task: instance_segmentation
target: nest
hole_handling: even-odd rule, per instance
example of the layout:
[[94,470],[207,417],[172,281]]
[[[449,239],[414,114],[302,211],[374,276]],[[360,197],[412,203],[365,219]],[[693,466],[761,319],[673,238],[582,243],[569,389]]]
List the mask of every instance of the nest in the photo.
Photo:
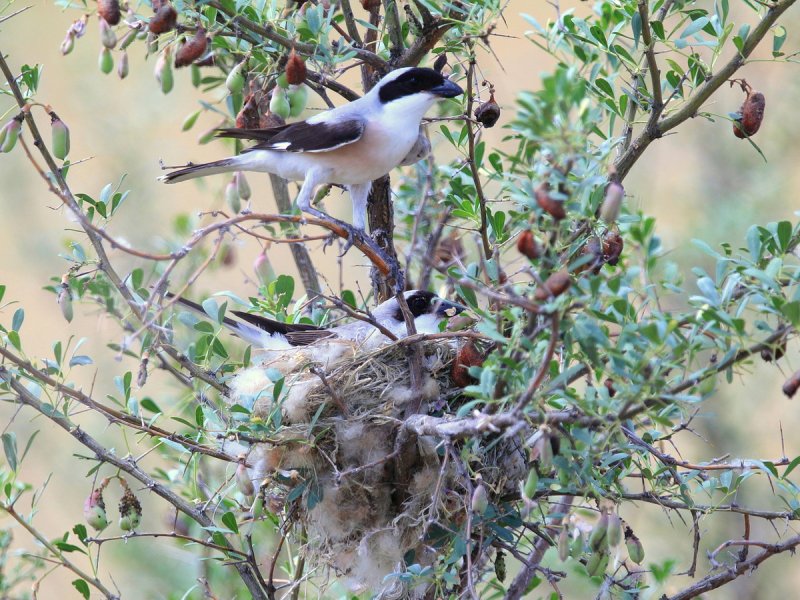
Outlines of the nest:
[[[307,530],[306,563],[323,566],[351,591],[359,593],[367,591],[384,598],[414,596],[399,579],[385,576],[403,571],[408,564],[430,564],[434,554],[430,537],[437,523],[455,523],[464,517],[466,484],[460,479],[469,475],[442,460],[443,450],[436,439],[408,434],[401,426],[404,418],[412,413],[447,413],[455,408],[448,399],[460,398],[460,389],[454,387],[450,374],[456,351],[451,343],[422,343],[425,379],[413,389],[406,348],[394,345],[363,354],[356,347],[336,348],[330,354],[300,350],[299,355],[267,355],[258,365],[242,371],[232,382],[231,402],[251,406],[254,419],[272,428],[268,443],[251,445],[247,454],[250,478],[267,494],[291,506],[290,515]],[[527,461],[516,440],[495,440],[482,456],[481,473],[499,495],[525,477]],[[275,368],[285,377],[276,383]]]

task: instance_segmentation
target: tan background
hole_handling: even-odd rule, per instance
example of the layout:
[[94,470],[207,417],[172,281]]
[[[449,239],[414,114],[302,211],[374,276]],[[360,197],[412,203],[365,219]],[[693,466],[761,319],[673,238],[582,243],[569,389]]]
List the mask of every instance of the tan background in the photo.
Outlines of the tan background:
[[[95,20],[69,57],[60,57],[59,44],[76,12],[60,10],[48,2],[37,2],[29,11],[0,26],[0,48],[15,70],[23,63],[45,65],[39,100],[51,104],[72,130],[72,160],[87,159],[72,169],[69,178],[72,188],[96,196],[106,183],[118,181],[122,174],[133,191],[110,231],[142,248],[160,249],[159,237],[171,235],[171,224],[176,214],[222,206],[223,177],[171,187],[156,183],[159,157],[169,164],[220,158],[231,150],[220,141],[198,147],[197,136],[218,122],[205,115],[189,134],[179,131],[184,116],[198,108],[196,91],[190,86],[188,70],[177,71],[175,91],[163,97],[153,77],[153,60],[145,62],[140,44],[131,50],[131,73],[127,80],[101,74],[96,66],[99,44]],[[766,120],[756,140],[770,161],[766,164],[746,143],[732,138],[729,123],[694,119],[652,146],[625,182],[631,204],[658,218],[658,230],[672,258],[681,262],[687,281],[692,281],[689,265],[713,266],[689,241],[699,236],[714,246],[725,239],[741,247],[748,224],[795,218],[800,177],[796,139],[800,133],[796,112],[799,82],[797,66],[754,61],[740,73],[767,96]],[[53,340],[88,336],[84,349],[98,360],[96,366],[82,367],[85,382],[96,374],[98,397],[113,390],[113,377],[137,366],[131,361],[116,362],[103,345],[120,339],[120,330],[91,307],[76,307],[77,318],[69,325],[60,316],[53,296],[42,288],[69,267],[57,254],[66,250],[68,240],[80,239],[40,180],[18,148],[10,155],[0,155],[0,206],[2,213],[0,281],[8,286],[5,301],[23,301],[27,313],[21,336],[31,358],[49,356]],[[708,443],[685,435],[685,458],[696,462],[727,454],[777,459],[782,455],[778,427],[783,424],[787,456],[799,455],[797,406],[779,393],[783,375],[775,368],[757,364],[752,377],[736,379],[707,404],[697,424]],[[22,447],[33,430],[42,431],[19,476],[36,487],[52,473],[36,523],[50,538],[58,536],[81,519],[81,504],[91,485],[83,477],[89,464],[72,456],[83,451],[67,435],[25,410],[17,414],[6,406],[0,407],[3,423],[12,418]],[[497,97],[509,119],[516,91],[538,87],[539,77],[553,62],[522,35],[529,27],[517,13],[526,10],[544,21],[555,12],[549,4],[514,1],[496,30],[512,38],[495,37],[491,43],[505,70],[487,55],[480,62],[484,73],[498,88]],[[128,598],[164,598],[160,581],[179,580],[191,586],[199,568],[190,554],[169,541],[134,541],[108,548],[106,555],[134,569],[114,569],[115,579]],[[648,506],[628,507],[623,512],[643,538],[649,561],[679,554],[677,572],[687,568],[691,538],[685,522]],[[796,580],[791,557],[770,560],[753,575],[709,598],[740,597],[766,599],[792,597]],[[207,274],[193,290],[195,296],[227,288],[245,297],[257,291],[250,281],[253,246],[239,248],[235,266]],[[723,515],[703,522],[704,550],[741,533],[741,519]],[[740,503],[782,508],[760,475],[746,484]],[[738,108],[742,93],[724,88],[705,109],[724,115]],[[352,251],[345,259],[346,284],[369,285],[359,257]],[[54,574],[41,585],[42,599],[61,594],[72,578]],[[143,530],[160,528],[164,504],[156,499],[148,501]],[[266,183],[250,177],[258,210],[274,210]],[[278,272],[294,273],[288,250],[279,247],[270,255]],[[784,22],[790,32],[785,51],[796,48],[797,9],[791,10]],[[800,366],[795,347],[779,366],[785,375]],[[155,398],[177,391],[173,385],[164,390],[155,379],[144,391]],[[123,274],[138,263],[119,253],[110,254]],[[328,250],[326,272],[332,283],[338,280],[333,251]],[[0,319],[8,326],[17,304],[0,306]],[[349,220],[349,205],[328,203],[333,213]],[[100,421],[86,422],[102,439],[108,435]],[[689,585],[686,577],[672,579],[668,591]],[[496,127],[486,138],[498,144],[504,132]],[[573,5],[586,12],[588,3],[563,2],[562,11]],[[772,529],[758,525],[756,533],[773,537]],[[0,97],[0,113],[10,108],[8,100]],[[131,453],[144,451],[129,437]],[[700,573],[709,566],[701,549]],[[124,455],[129,449],[118,441],[117,451]],[[16,537],[30,547],[22,531]],[[576,590],[571,597],[589,597]],[[788,524],[776,523],[782,533]]]

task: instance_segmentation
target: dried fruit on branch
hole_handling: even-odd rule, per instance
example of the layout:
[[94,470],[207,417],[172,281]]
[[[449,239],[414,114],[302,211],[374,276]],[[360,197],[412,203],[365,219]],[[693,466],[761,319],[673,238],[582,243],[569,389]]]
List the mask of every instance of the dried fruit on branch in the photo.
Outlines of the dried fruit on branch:
[[51,127],[52,151],[54,156],[59,159],[64,160],[68,154],[70,149],[70,137],[69,130],[65,123],[59,118],[55,112],[50,111],[49,114],[51,118]]
[[177,13],[170,3],[166,2],[157,9],[156,13],[151,19],[148,25],[148,28],[151,33],[158,35],[169,31],[174,28],[177,22]]
[[307,72],[305,61],[292,49],[287,62],[285,70],[286,77],[288,85],[300,85],[306,80]]
[[501,112],[499,105],[495,102],[494,94],[492,93],[489,100],[479,105],[476,109],[474,113],[476,120],[486,128],[490,128],[494,126],[500,118]]
[[117,25],[120,21],[121,17],[120,6],[118,0],[98,0],[98,4],[97,11],[99,15],[104,21],[110,25]]
[[183,44],[176,53],[175,58],[175,67],[180,68],[189,65],[202,56],[206,52],[208,41],[205,29],[199,27],[194,36]]
[[564,293],[571,285],[571,278],[567,270],[561,270],[550,275],[541,287],[537,288],[534,294],[534,298],[539,301],[544,301],[551,297],[557,297]]
[[782,386],[782,391],[787,397],[792,398],[800,387],[800,371],[797,371],[791,375]]
[[763,94],[752,89],[744,83],[743,86],[746,90],[747,95],[739,111],[737,119],[734,119],[733,130],[736,137],[744,139],[753,135],[758,131],[763,120],[765,107],[765,98]]
[[553,199],[550,194],[550,183],[544,182],[537,187],[535,191],[535,196],[537,203],[541,209],[557,220],[565,219],[566,213],[563,202]]
[[481,366],[484,361],[484,357],[472,340],[467,340],[459,350],[451,368],[451,376],[455,385],[462,388],[472,384],[475,380],[470,376],[469,371],[470,367],[475,366]]
[[520,235],[517,241],[517,250],[529,259],[534,260],[541,256],[541,249],[538,244],[532,231],[530,230],[525,230]]

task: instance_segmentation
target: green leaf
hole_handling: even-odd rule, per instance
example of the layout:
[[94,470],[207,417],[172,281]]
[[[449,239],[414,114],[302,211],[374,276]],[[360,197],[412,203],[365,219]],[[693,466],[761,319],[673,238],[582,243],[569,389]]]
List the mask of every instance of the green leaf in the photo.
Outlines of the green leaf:
[[782,305],[780,309],[781,313],[787,318],[794,327],[800,326],[800,301],[791,301],[793,302],[788,302]]
[[86,600],[90,600],[90,589],[88,583],[80,578],[72,581],[73,586]]
[[15,432],[7,432],[2,435],[3,448],[7,462],[12,471],[16,471],[18,466],[17,455],[17,449],[16,436]]
[[69,362],[69,367],[76,366],[82,366],[89,365],[93,364],[93,360],[89,356],[85,355],[76,355],[71,358]]
[[211,319],[216,321],[219,313],[219,308],[217,303],[214,298],[206,298],[202,303],[202,307],[204,311]]
[[686,38],[693,35],[697,33],[701,30],[709,23],[709,19],[706,17],[701,17],[695,20],[684,29],[680,36],[681,39]]
[[63,552],[67,553],[76,552],[85,553],[85,551],[81,548],[72,544],[62,541],[55,541],[54,544],[57,548]]
[[162,411],[154,401],[151,398],[147,397],[141,400],[140,405],[143,409],[156,413],[161,413]]
[[659,39],[663,40],[665,39],[665,35],[663,23],[660,21],[650,21],[650,25],[653,32]]
[[786,40],[787,36],[787,30],[782,26],[779,25],[774,28],[773,33],[774,34],[773,41],[773,46],[772,53],[774,57],[782,56],[783,54],[780,50]]
[[12,319],[12,329],[15,331],[19,331],[23,323],[24,319],[24,308],[18,308],[15,312]]
[[231,512],[226,512],[221,518],[222,523],[231,531],[238,534],[239,530],[237,522],[235,515]]

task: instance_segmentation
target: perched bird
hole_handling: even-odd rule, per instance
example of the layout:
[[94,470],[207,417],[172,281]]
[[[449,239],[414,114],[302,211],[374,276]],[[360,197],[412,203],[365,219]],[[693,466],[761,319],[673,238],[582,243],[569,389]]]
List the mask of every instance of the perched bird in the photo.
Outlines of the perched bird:
[[[370,322],[358,320],[350,323],[326,328],[308,324],[292,324],[280,322],[258,315],[241,311],[230,311],[237,319],[224,316],[222,324],[239,337],[259,349],[268,350],[288,350],[294,347],[310,346],[324,342],[347,341],[372,349],[389,342],[388,338]],[[420,290],[412,290],[404,293],[407,305],[414,318],[415,327],[418,333],[437,333],[442,320],[462,312],[466,307],[441,298],[431,292]],[[398,338],[406,337],[407,331],[401,308],[396,298],[390,298],[371,311],[372,319]],[[204,309],[199,304],[181,297],[178,302],[205,315]]]
[[322,184],[340,184],[349,190],[353,205],[353,225],[357,232],[348,227],[351,237],[364,233],[367,201],[372,181],[385,175],[400,164],[411,164],[416,156],[423,157],[428,151],[427,140],[420,140],[420,126],[422,118],[438,99],[460,96],[464,90],[433,69],[412,67],[392,71],[384,77],[364,96],[348,104],[321,113],[305,121],[264,129],[220,129],[218,136],[252,140],[259,143],[237,156],[199,165],[190,165],[161,177],[162,182],[173,183],[219,173],[242,171],[268,172],[289,180],[304,181],[297,199],[298,208],[325,220],[331,218],[311,206],[315,188]]

